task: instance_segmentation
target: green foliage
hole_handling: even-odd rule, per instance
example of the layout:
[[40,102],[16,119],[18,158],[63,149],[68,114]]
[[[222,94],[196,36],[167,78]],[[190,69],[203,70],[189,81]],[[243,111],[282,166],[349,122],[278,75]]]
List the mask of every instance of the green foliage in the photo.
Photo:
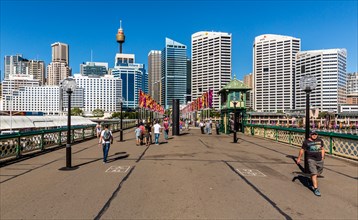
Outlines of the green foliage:
[[83,114],[83,110],[77,107],[73,108],[71,110],[71,115],[74,116],[82,116]]
[[92,111],[92,113],[94,116],[95,117],[103,117],[104,115],[104,111],[101,109],[96,109]]

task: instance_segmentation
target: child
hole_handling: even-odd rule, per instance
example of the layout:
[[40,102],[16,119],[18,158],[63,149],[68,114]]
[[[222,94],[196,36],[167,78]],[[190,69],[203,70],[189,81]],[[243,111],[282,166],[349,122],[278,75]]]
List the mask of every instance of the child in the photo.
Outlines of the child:
[[139,128],[139,124],[135,130],[136,141],[136,145],[139,146],[140,144],[140,139],[142,132],[143,131]]

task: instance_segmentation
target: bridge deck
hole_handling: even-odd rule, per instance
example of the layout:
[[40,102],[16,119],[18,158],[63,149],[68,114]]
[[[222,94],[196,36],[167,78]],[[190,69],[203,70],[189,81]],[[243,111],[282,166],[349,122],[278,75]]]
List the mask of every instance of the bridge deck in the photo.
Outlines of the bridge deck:
[[2,167],[0,171],[0,219],[179,219],[306,219],[358,219],[358,172],[357,163],[329,157],[325,161],[324,178],[318,179],[322,196],[317,198],[307,186],[307,177],[301,174],[300,167],[295,164],[294,158],[298,153],[298,148],[268,140],[260,139],[240,134],[238,143],[232,143],[232,136],[222,135],[201,135],[197,129],[193,129],[180,136],[171,137],[168,143],[148,147],[135,145],[133,128],[124,133],[125,142],[114,142],[110,150],[109,164],[102,164],[102,152],[95,139],[72,146],[72,164],[79,168],[72,171],[59,171],[65,164],[65,148]]

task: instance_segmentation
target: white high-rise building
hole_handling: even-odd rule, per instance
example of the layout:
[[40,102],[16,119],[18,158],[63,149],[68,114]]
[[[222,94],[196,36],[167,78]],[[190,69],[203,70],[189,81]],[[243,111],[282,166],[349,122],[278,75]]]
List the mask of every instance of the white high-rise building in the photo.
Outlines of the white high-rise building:
[[192,56],[191,63],[191,86],[192,100],[196,100],[200,96],[211,89],[213,90],[213,106],[216,110],[220,108],[220,103],[219,98],[216,94],[225,85],[230,82],[232,69],[232,37],[229,33],[201,31],[193,34],[191,38],[191,42],[192,46],[191,51]]
[[317,108],[323,111],[338,111],[338,104],[346,104],[346,85],[347,81],[346,68],[346,60],[347,54],[346,49],[329,49],[327,50],[322,50],[302,51],[297,54],[296,65],[296,76],[295,81],[296,95],[296,109],[305,109],[306,97],[305,92],[301,90],[299,86],[300,78],[307,75],[314,76],[317,80],[317,87],[310,93],[310,104],[312,108]]
[[90,113],[96,109],[101,109],[106,113],[110,113],[115,112],[120,110],[119,98],[122,97],[122,80],[111,75],[105,75],[104,77],[94,76],[83,76],[79,74],[75,74],[74,77],[78,88],[83,88],[84,92],[84,104],[83,109],[85,113]]
[[275,35],[271,34],[256,36],[253,48],[253,61],[254,103],[254,110],[265,112],[273,112],[289,110],[294,108],[295,96],[294,86],[295,84],[295,67],[296,55],[300,50],[300,39],[288,36]]
[[162,72],[161,65],[161,51],[157,50],[151,50],[148,55],[148,91],[152,98],[158,102],[156,103],[161,103],[160,95],[161,89],[161,70]]

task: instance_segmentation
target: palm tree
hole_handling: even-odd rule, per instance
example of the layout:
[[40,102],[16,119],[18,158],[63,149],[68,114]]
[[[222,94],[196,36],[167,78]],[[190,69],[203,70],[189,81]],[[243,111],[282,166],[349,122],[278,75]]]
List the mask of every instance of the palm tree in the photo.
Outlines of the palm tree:
[[92,114],[96,117],[103,117],[104,115],[104,111],[101,109],[96,109],[92,111]]
[[72,107],[71,114],[71,115],[76,116],[82,116],[83,114],[83,110],[78,107],[74,107],[73,109]]

